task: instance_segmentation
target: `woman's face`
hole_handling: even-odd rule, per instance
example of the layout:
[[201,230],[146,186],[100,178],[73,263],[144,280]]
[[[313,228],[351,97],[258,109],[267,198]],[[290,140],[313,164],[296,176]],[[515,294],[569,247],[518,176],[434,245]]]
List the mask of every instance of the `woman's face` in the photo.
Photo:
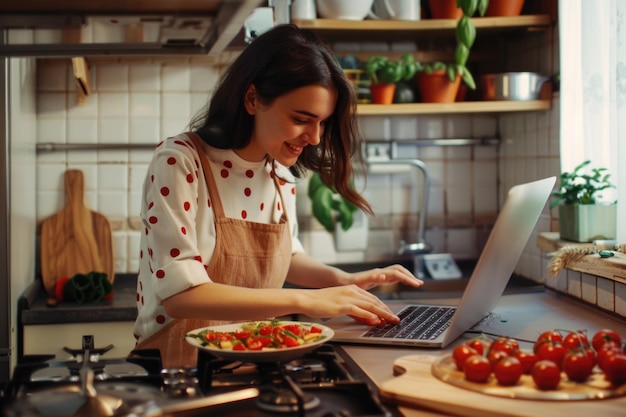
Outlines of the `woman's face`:
[[244,148],[235,151],[243,158],[250,161],[259,161],[268,156],[283,165],[289,167],[295,164],[304,147],[310,145],[314,146],[320,144],[320,138],[323,133],[326,119],[330,117],[335,108],[337,97],[337,92],[318,85],[312,85],[299,88],[281,96],[269,105],[262,104],[258,99],[254,85],[248,89],[245,98],[245,105],[248,113],[254,116],[254,128],[250,143]]

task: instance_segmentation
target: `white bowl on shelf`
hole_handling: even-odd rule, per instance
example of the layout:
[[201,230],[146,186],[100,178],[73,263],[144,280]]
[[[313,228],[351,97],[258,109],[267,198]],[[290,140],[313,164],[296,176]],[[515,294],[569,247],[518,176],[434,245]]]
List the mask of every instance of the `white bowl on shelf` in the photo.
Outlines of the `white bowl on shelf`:
[[321,18],[345,20],[353,20],[357,21],[362,20],[368,15],[375,0],[316,0],[317,11]]

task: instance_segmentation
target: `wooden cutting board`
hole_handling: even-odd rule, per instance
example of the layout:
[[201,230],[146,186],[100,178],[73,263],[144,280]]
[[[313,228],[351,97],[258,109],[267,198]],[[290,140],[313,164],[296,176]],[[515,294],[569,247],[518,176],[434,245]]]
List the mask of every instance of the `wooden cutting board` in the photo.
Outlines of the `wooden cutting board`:
[[66,170],[64,179],[65,185],[66,205],[61,211],[45,219],[42,224],[40,240],[41,248],[41,268],[43,284],[48,294],[53,297],[56,283],[58,279],[64,276],[71,277],[78,273],[101,272],[106,273],[109,281],[114,282],[114,264],[112,232],[109,220],[103,215],[89,209],[86,205],[84,199],[84,183],[83,172],[79,170]]
[[394,360],[394,374],[402,374],[380,384],[380,396],[382,400],[409,407],[433,410],[449,415],[473,417],[477,416],[486,417],[555,417],[624,416],[626,408],[626,397],[621,397],[597,400],[558,400],[531,400],[500,397],[473,391],[452,385],[437,378],[431,373],[431,365],[439,357],[427,355],[408,355]]

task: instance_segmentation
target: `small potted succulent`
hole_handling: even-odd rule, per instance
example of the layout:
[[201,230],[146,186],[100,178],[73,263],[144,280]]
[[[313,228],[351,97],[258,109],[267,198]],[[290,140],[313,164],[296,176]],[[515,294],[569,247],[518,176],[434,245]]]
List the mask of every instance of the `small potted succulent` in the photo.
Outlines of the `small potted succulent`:
[[369,56],[365,64],[365,70],[370,82],[370,87],[373,104],[392,104],[397,82],[407,81],[413,78],[420,68],[419,63],[415,62],[412,54],[404,54],[399,60],[395,61],[383,55]]
[[587,160],[576,166],[572,172],[563,172],[560,176],[560,186],[551,193],[553,199],[550,204],[550,210],[558,206],[559,212],[559,230],[561,239],[579,242],[590,242],[597,239],[614,239],[616,232],[616,202],[608,199],[600,192],[614,188],[606,168],[590,168],[591,161]]

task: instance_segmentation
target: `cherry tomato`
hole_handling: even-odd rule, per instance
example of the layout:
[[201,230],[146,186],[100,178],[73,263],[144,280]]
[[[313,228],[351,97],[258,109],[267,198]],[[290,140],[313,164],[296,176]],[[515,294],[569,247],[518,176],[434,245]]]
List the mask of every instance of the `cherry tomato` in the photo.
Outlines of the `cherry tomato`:
[[557,331],[546,331],[541,334],[538,338],[533,347],[533,351],[536,355],[538,347],[542,344],[546,342],[558,342],[562,343],[563,339],[562,334]]
[[310,333],[318,334],[323,332],[321,328],[314,325],[309,329]]
[[597,351],[599,351],[602,345],[606,343],[611,341],[615,342],[619,346],[621,346],[621,338],[619,334],[613,330],[609,329],[602,329],[595,333],[592,339],[592,347]]
[[512,356],[517,358],[520,362],[522,366],[524,374],[530,374],[534,365],[539,359],[534,353],[527,351],[519,350],[512,353]]
[[603,370],[605,377],[605,379],[615,386],[620,385],[626,383],[626,355],[619,353],[617,353],[608,357],[605,362],[605,369]]
[[470,347],[474,349],[478,354],[483,355],[485,350],[485,343],[484,341],[480,339],[475,338],[466,342],[465,344]]
[[563,360],[562,367],[563,371],[567,376],[569,380],[577,382],[583,382],[587,380],[591,374],[594,366],[595,366],[594,362],[585,350],[579,348],[568,351]]
[[496,364],[503,359],[509,356],[505,351],[501,350],[492,350],[487,354],[487,358],[493,368]]
[[511,356],[507,356],[499,361],[494,368],[494,374],[499,384],[505,386],[509,386],[517,384],[523,373],[523,368],[521,362],[515,357]]
[[258,336],[256,337],[252,337],[247,340],[247,346],[249,350],[262,350],[263,348],[272,344],[272,339],[268,337]]
[[506,337],[501,337],[491,343],[490,350],[493,351],[502,351],[509,355],[512,350],[519,349],[519,344],[516,340]]
[[566,351],[562,344],[558,342],[543,342],[538,348],[536,352],[537,357],[541,360],[549,360],[553,362],[560,367],[562,363],[566,353]]
[[466,360],[471,356],[481,354],[473,348],[465,344],[461,344],[454,348],[452,356],[458,370],[463,372],[463,367]]
[[596,358],[598,366],[603,372],[607,366],[606,363],[609,357],[620,353],[620,347],[613,342],[608,342],[603,345],[597,353]]
[[273,331],[271,326],[269,324],[262,326],[258,331],[260,335],[268,336],[268,335],[272,334]]
[[244,340],[250,337],[251,336],[251,332],[242,330],[238,330],[234,332],[234,337],[239,340]]
[[464,364],[463,369],[464,375],[467,380],[474,382],[484,383],[488,380],[492,370],[491,364],[487,358],[481,355],[473,355],[468,358]]
[[232,350],[235,351],[245,351],[246,349],[245,345],[242,343],[236,343],[235,345],[234,343]]
[[589,347],[590,345],[588,338],[583,330],[579,330],[577,331],[568,333],[563,340],[563,344],[566,350]]
[[547,360],[539,360],[533,367],[531,374],[533,380],[537,387],[542,390],[549,390],[556,389],[560,383],[561,377],[560,369],[554,362]]

